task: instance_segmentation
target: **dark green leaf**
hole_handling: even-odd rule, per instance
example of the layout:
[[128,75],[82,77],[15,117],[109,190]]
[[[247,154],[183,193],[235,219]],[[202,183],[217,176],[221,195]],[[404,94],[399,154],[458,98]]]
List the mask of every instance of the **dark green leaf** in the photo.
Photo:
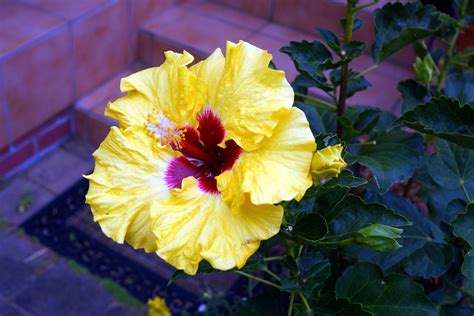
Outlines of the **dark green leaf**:
[[405,227],[402,236],[397,240],[403,247],[389,253],[382,254],[371,250],[354,247],[348,249],[348,253],[359,258],[361,260],[366,260],[377,264],[385,271],[397,268],[402,271],[414,276],[419,276],[424,278],[435,277],[442,275],[447,271],[452,261],[452,252],[450,246],[444,242],[444,234],[437,226],[428,219],[422,215],[420,210],[401,197],[391,193],[381,195],[374,195],[371,200],[383,203],[388,207],[394,210],[399,214],[407,218],[414,225]]
[[297,272],[298,274],[298,265],[294,257],[290,256],[285,256],[281,262],[281,264],[291,272],[296,274]]
[[423,133],[436,136],[447,140],[468,148],[474,149],[474,108],[467,104],[462,105],[456,100],[449,97],[443,96],[439,98],[432,98],[428,103],[416,106],[413,110],[404,113],[398,122]]
[[423,288],[408,277],[400,274],[389,274],[384,277],[382,271],[377,266],[367,262],[361,262],[354,265],[346,269],[346,270],[336,283],[336,296],[338,299],[347,298],[352,303],[357,303],[362,305],[362,309],[377,315],[424,316],[433,315],[438,315],[436,308],[427,298],[424,293]]
[[415,80],[409,79],[410,80],[403,81],[398,83],[397,90],[401,93],[402,97],[402,113],[413,110],[417,105],[425,103],[426,93],[426,88],[416,82]]
[[434,7],[428,6],[423,6],[418,3],[408,3],[404,4],[398,3],[387,3],[383,8],[375,10],[375,40],[372,49],[372,55],[375,62],[380,63],[384,60],[404,47],[420,39],[428,36],[436,32],[443,24],[440,13],[436,11]]
[[454,232],[453,230],[454,235],[458,237],[463,239],[470,245],[471,249],[474,248],[474,204],[469,204],[467,207],[465,212],[458,215],[452,223],[454,227]]
[[295,102],[295,106],[302,110],[305,114],[309,122],[312,131],[315,136],[321,133],[330,133],[335,131],[336,125],[336,117],[335,112],[322,109],[317,109],[310,105],[306,104],[302,102]]
[[336,35],[331,31],[327,29],[321,28],[320,27],[319,31],[323,39],[326,44],[327,45],[337,53],[339,54],[340,50],[340,43]]
[[[470,197],[474,197],[474,151],[467,149],[461,147],[443,140],[438,140],[437,145],[439,149],[436,153],[430,156],[427,164],[429,173],[432,178],[438,185],[447,190],[455,190],[463,192],[465,191]],[[467,197],[463,196],[459,197],[467,201]]]
[[316,213],[312,213],[304,216],[298,219],[291,232],[291,236],[292,236],[297,240],[301,242],[310,242],[319,240],[323,238],[328,232],[328,228],[325,219],[320,215]]
[[461,269],[463,274],[467,278],[468,282],[467,289],[470,293],[474,294],[474,251],[470,250],[472,251],[469,252],[465,255],[463,264]]
[[282,47],[280,51],[289,55],[299,72],[303,73],[310,77],[315,82],[318,87],[324,90],[329,91],[333,89],[332,85],[327,84],[327,80],[324,76],[323,71],[327,69],[331,69],[337,67],[337,65],[333,63],[332,56],[329,50],[321,43],[317,41],[311,42],[312,43],[303,40],[302,42],[290,42],[289,46]]
[[469,306],[465,305],[442,305],[441,308],[440,312],[440,316],[472,316],[474,313]]
[[334,134],[328,133],[321,133],[315,136],[315,138],[317,146],[317,150],[320,150],[329,146],[332,146],[341,143],[340,139]]
[[249,273],[261,271],[268,267],[267,266],[267,265],[263,258],[260,254],[255,254],[248,260],[244,267],[240,269]]
[[329,260],[320,252],[307,248],[306,247],[299,260],[299,266],[300,276],[303,286],[305,295],[312,300],[317,300],[322,289],[325,281],[330,275],[330,270],[331,266]]
[[381,133],[377,135],[375,144],[371,145],[359,146],[357,151],[347,154],[345,160],[349,163],[358,163],[370,168],[381,191],[387,191],[393,183],[406,180],[412,176],[416,168],[420,166],[422,161],[421,157],[423,148],[422,142],[422,138],[418,135],[401,131],[394,131],[387,133]]
[[318,211],[322,213],[326,219],[329,229],[328,237],[342,236],[353,233],[366,226],[372,224],[382,224],[394,226],[403,226],[408,224],[407,220],[402,216],[396,214],[391,210],[386,208],[384,205],[377,203],[366,204],[360,197],[353,195],[347,195],[338,203],[333,208],[327,209],[319,209]]
[[446,81],[445,87],[444,91],[446,95],[450,96],[456,99],[461,103],[469,103],[474,106],[474,73],[470,72],[465,72],[467,73],[458,74],[450,76]]
[[302,288],[299,282],[300,281],[298,276],[291,276],[282,280],[281,286],[281,290],[284,291],[292,293],[299,292],[303,291],[302,290]]
[[344,188],[356,188],[361,186],[367,184],[367,182],[364,178],[355,177],[350,170],[344,169],[343,169],[340,174],[336,177],[331,179],[321,186],[325,188],[341,187]]
[[314,310],[314,315],[321,316],[329,316],[327,315],[336,316],[369,316],[374,314],[362,310],[360,304],[352,304],[346,299],[336,299],[334,292],[328,292],[323,294],[317,303],[314,304],[313,312]]
[[345,53],[345,57],[350,59],[354,59],[360,57],[363,53],[367,46],[368,45],[364,42],[356,41],[352,41],[348,43],[343,45],[342,49]]

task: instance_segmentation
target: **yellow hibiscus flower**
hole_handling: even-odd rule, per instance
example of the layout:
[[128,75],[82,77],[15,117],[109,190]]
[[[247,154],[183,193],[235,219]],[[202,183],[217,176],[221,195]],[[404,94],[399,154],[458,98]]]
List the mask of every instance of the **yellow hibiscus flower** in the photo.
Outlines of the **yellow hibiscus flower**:
[[292,106],[294,94],[282,71],[272,70],[268,66],[272,56],[267,52],[242,41],[236,44],[228,41],[225,58],[218,48],[207,59],[189,67],[194,58],[188,53],[165,52],[166,60],[160,67],[146,69],[121,80],[121,90],[129,94],[108,105],[106,115],[118,121],[120,127],[112,127],[109,134],[94,154],[96,162],[93,174],[89,175],[90,187],[86,199],[92,210],[94,218],[107,236],[120,243],[126,241],[134,247],[156,252],[164,260],[189,274],[195,274],[200,260],[205,259],[216,269],[225,270],[243,266],[248,258],[258,249],[260,242],[278,233],[284,209],[276,204],[284,200],[299,199],[311,184],[310,166],[315,142],[304,113]]

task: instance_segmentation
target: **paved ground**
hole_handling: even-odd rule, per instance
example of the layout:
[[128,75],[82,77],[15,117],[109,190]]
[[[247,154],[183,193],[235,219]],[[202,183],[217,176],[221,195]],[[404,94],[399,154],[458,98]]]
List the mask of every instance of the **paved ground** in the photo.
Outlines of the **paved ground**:
[[76,140],[72,140],[52,152],[20,174],[0,184],[0,316],[27,315],[51,316],[60,315],[101,315],[142,315],[144,310],[142,305],[135,301],[109,280],[102,280],[90,275],[74,263],[58,256],[51,250],[36,242],[27,236],[17,227],[52,199],[76,181],[79,176],[91,170],[93,165],[90,147]]

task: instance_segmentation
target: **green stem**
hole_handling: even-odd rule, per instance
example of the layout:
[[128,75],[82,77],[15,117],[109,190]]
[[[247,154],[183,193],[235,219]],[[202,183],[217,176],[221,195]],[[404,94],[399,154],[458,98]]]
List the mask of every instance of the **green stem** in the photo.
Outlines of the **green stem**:
[[[457,25],[456,28],[455,32],[451,40],[448,45],[448,49],[445,58],[440,74],[438,77],[436,85],[436,91],[440,91],[445,78],[447,73],[447,71],[450,65],[453,53],[454,47],[457,41],[460,31],[463,26],[464,25],[460,23],[460,25]],[[463,1],[461,5],[460,20],[464,19],[464,17],[467,5],[468,0],[463,0]]]
[[336,241],[321,241],[317,242],[318,245],[327,246],[337,246],[337,247],[350,245],[351,244],[354,242],[355,238],[356,237],[351,237],[342,240]]
[[380,64],[375,64],[371,66],[362,71],[356,75],[355,74],[354,79],[356,79],[361,77],[374,70],[378,68]]
[[290,297],[290,302],[288,312],[288,316],[291,316],[292,314],[293,305],[295,297],[295,293],[292,293]]
[[[346,106],[347,91],[348,81],[348,73],[349,67],[348,63],[341,66],[341,83],[339,89],[339,95],[337,111],[336,113],[338,118],[344,114]],[[348,44],[352,39],[352,35],[353,27],[355,16],[356,9],[355,5],[357,1],[348,0],[346,16],[346,21],[344,33],[344,44]],[[337,135],[341,138],[342,136],[343,130],[342,126],[339,121],[337,121],[336,130]]]
[[357,11],[362,10],[373,5],[377,4],[380,0],[373,0],[373,2],[363,5],[359,6],[354,9]]
[[313,105],[316,107],[318,107],[327,110],[334,111],[336,110],[336,106],[325,101],[308,95],[297,92],[295,92],[295,96],[301,97],[311,101],[313,102],[308,105]]
[[371,146],[376,145],[376,141],[374,141],[376,140],[362,143],[352,143],[345,145],[348,147],[356,147],[367,146]]
[[285,257],[281,256],[276,256],[272,257],[268,257],[263,259],[265,261],[270,261],[281,260]]
[[277,289],[281,289],[281,287],[279,285],[272,282],[266,280],[241,271],[235,270],[237,271],[232,271],[234,272],[241,275],[251,279],[262,283],[275,288]]
[[277,275],[267,268],[264,268],[263,271],[264,271],[274,278],[275,279],[280,282],[281,282],[281,278]]
[[298,292],[300,293],[298,293],[300,298],[305,306],[308,312],[309,310],[310,314],[312,310],[311,311],[311,307],[310,307],[308,302],[302,293]]
[[249,278],[248,281],[248,295],[250,299],[253,295],[253,280]]

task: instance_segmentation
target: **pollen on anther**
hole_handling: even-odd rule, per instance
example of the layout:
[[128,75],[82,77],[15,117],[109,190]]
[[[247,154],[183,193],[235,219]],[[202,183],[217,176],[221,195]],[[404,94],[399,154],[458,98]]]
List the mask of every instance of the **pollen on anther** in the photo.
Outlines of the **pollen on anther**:
[[184,139],[186,130],[182,128],[178,128],[175,122],[168,119],[164,114],[155,112],[149,115],[147,122],[145,125],[149,135],[151,136],[161,144],[164,145],[170,145],[176,148],[182,149],[181,143]]

